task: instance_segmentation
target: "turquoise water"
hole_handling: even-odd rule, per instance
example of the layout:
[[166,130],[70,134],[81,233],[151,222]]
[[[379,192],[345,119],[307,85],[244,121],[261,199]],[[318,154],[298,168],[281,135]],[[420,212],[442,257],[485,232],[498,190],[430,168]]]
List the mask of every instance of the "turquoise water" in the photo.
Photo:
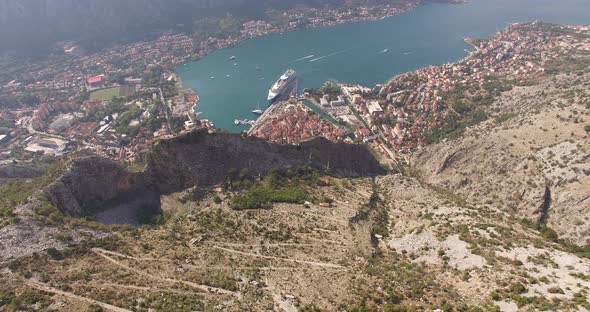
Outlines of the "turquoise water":
[[[201,99],[197,110],[203,113],[202,117],[212,120],[216,126],[234,132],[239,132],[247,128],[233,125],[233,119],[256,118],[251,112],[259,104],[262,109],[269,105],[266,100],[268,88],[287,68],[294,68],[302,79],[302,87],[320,87],[327,79],[372,86],[386,81],[395,75],[420,68],[457,60],[466,56],[470,47],[462,40],[466,37],[489,37],[513,22],[540,21],[568,24],[590,24],[590,0],[473,0],[468,5],[430,4],[409,12],[377,21],[346,24],[324,28],[308,29],[282,34],[275,34],[248,40],[235,47],[215,51],[203,59],[179,66],[177,70],[186,86],[194,89]],[[236,60],[230,60],[230,56],[236,56]]]

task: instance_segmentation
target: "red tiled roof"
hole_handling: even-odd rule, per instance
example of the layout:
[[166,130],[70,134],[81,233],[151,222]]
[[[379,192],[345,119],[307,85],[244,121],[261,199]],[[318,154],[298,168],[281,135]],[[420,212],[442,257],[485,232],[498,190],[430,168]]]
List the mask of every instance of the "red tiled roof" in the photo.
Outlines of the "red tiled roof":
[[102,77],[100,76],[91,76],[93,77],[89,77],[87,80],[88,83],[91,84],[102,82]]

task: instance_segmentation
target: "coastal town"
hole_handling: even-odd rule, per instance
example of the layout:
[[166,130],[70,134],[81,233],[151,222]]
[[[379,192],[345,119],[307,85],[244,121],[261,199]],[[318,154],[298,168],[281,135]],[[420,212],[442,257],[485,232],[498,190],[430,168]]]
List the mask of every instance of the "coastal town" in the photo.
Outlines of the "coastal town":
[[[207,31],[198,31],[193,34],[165,34],[155,39],[108,47],[96,52],[88,51],[74,42],[61,42],[52,57],[32,62],[24,62],[15,55],[0,56],[0,151],[0,162],[31,160],[41,154],[61,155],[82,149],[129,164],[139,161],[150,145],[160,138],[197,128],[215,129],[209,120],[198,118],[198,91],[183,88],[182,82],[175,74],[176,67],[184,62],[200,59],[215,50],[231,46],[250,38],[302,28],[328,26],[341,23],[379,19],[415,8],[419,1],[406,1],[398,4],[363,6],[334,9],[297,8],[286,12],[270,11],[268,20],[253,20],[243,21],[230,17],[230,23],[242,23],[235,30],[207,35]],[[306,135],[300,135],[301,140],[315,135],[329,127],[323,125]]]
[[[71,43],[65,44],[63,56],[36,63],[11,63],[10,59],[2,59],[0,129],[0,162],[31,160],[42,154],[59,155],[84,149],[131,165],[141,163],[151,144],[162,138],[199,128],[219,131],[211,121],[198,117],[198,92],[184,88],[181,80],[174,72],[175,67],[189,60],[198,59],[217,49],[229,46],[251,37],[308,26],[313,27],[354,20],[379,18],[410,9],[385,6],[375,14],[361,7],[356,12],[317,12],[313,14],[291,15],[289,23],[279,26],[263,21],[244,21],[238,36],[223,39],[211,37],[198,43],[186,34],[164,35],[155,40],[115,47],[96,53],[85,53]],[[483,109],[493,101],[493,96],[514,86],[533,81],[547,70],[548,62],[557,60],[579,45],[586,44],[581,34],[588,34],[588,27],[562,26],[535,23],[513,25],[488,40],[465,39],[474,48],[469,56],[457,63],[434,66],[400,75],[385,83],[372,88],[329,81],[322,88],[305,90],[301,96],[272,106],[254,125],[249,134],[278,144],[297,144],[320,136],[334,142],[360,142],[370,144],[386,158],[395,159],[427,144],[450,137],[468,126],[485,120],[489,117]],[[325,17],[333,13],[337,20]]]
[[323,137],[332,142],[353,142],[347,135],[346,130],[333,124],[329,121],[316,113],[302,102],[295,99],[291,100],[273,104],[250,130],[249,134],[263,139],[271,143],[288,144],[297,144],[310,139],[318,137]]
[[[386,157],[397,158],[393,155],[404,155],[431,143],[457,136],[468,126],[474,125],[491,117],[486,107],[492,104],[495,96],[516,86],[522,86],[533,83],[557,66],[562,58],[568,57],[575,48],[590,52],[589,26],[561,26],[539,23],[527,24],[515,24],[488,40],[465,39],[474,49],[468,57],[456,63],[433,66],[397,76],[388,82],[373,88],[328,82],[324,88],[309,91],[304,94],[306,99],[354,132],[356,141],[366,142],[371,144]],[[585,67],[584,62],[580,59],[580,66]]]

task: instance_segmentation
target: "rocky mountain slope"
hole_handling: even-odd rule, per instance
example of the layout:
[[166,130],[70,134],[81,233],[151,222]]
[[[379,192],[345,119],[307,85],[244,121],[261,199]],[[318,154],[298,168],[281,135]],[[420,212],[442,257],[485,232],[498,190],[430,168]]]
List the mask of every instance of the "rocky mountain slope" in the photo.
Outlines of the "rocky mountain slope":
[[74,159],[69,162],[68,167],[62,175],[44,189],[44,194],[48,200],[64,214],[75,217],[92,217],[103,224],[125,224],[140,225],[143,219],[160,213],[160,193],[150,185],[143,174],[129,172],[119,164],[103,158],[90,156]]
[[577,307],[588,307],[590,261],[545,238],[538,231],[520,223],[508,214],[487,205],[472,205],[460,197],[416,179],[397,174],[378,177],[374,182],[370,179],[322,178],[309,180],[301,186],[315,196],[334,198],[331,208],[318,204],[275,204],[272,209],[238,211],[230,207],[232,193],[220,192],[202,201],[175,202],[184,212],[177,214],[160,228],[118,229],[106,239],[94,239],[56,251],[19,258],[10,262],[0,276],[4,297],[12,300],[9,307],[34,305],[44,309],[64,311],[80,311],[98,307],[112,311],[268,310],[285,311],[423,311],[441,308],[445,311],[534,310],[573,310]]
[[590,245],[590,135],[584,127],[590,120],[590,72],[552,76],[532,86],[518,87],[501,95],[488,110],[496,117],[472,128],[459,140],[429,146],[414,156],[411,163],[419,170],[424,180],[466,197],[471,201],[501,208],[505,211],[551,226],[562,236],[579,245]]

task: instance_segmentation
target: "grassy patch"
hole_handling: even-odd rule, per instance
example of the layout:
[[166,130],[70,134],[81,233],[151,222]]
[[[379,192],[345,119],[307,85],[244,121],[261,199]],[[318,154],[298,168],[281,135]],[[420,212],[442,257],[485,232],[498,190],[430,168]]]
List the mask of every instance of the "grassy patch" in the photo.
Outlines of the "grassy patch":
[[273,188],[262,185],[255,185],[243,194],[237,196],[232,199],[231,206],[234,210],[253,209],[262,208],[267,209],[272,207],[272,203],[296,203],[303,204],[307,197],[307,193],[299,188],[291,187],[283,187]]
[[90,95],[90,100],[97,100],[104,101],[111,100],[114,96],[115,98],[120,96],[120,88],[118,87],[113,87],[115,88],[100,89],[102,90],[93,91]]

